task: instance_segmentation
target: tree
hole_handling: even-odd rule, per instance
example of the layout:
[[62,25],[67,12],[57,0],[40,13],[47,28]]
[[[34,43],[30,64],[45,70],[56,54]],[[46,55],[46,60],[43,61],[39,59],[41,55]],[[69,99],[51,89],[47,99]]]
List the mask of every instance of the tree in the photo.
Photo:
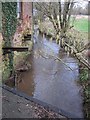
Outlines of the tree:
[[[63,2],[61,2],[61,0],[60,1],[55,3],[56,2],[42,3],[44,2],[40,3],[42,2],[38,3],[40,2],[35,3],[35,8],[42,13],[44,13],[42,14],[49,18],[50,22],[52,22],[54,28],[56,32],[56,36],[59,42],[60,38],[62,40],[61,38],[65,38],[66,36],[66,34],[68,30],[69,29],[71,28],[70,23],[70,19],[74,4],[73,0],[67,0]],[[62,44],[61,45],[62,47]]]
[[[40,2],[39,4],[39,2],[35,3],[35,8],[42,13],[43,13],[43,15],[49,18],[50,22],[52,22],[54,28],[56,32],[56,36],[58,40],[58,42],[59,40],[61,44],[60,44],[62,48],[63,46],[62,42],[63,44],[64,43],[64,45],[67,45],[66,46],[74,51],[73,53],[79,61],[83,64],[89,69],[90,69],[90,65],[88,61],[83,58],[85,57],[82,57],[82,53],[78,53],[80,52],[75,48],[74,44],[73,47],[70,46],[68,42],[68,37],[67,34],[68,30],[72,28],[73,26],[70,25],[71,16],[73,11],[74,5],[76,2],[72,0],[64,0],[64,2],[60,2],[63,0],[59,0],[59,1],[55,3],[56,2],[49,2],[45,3],[44,1],[44,3]],[[64,40],[65,42],[63,42],[61,41]],[[83,2],[85,0],[81,1]],[[67,42],[66,44],[66,42],[66,40]]]

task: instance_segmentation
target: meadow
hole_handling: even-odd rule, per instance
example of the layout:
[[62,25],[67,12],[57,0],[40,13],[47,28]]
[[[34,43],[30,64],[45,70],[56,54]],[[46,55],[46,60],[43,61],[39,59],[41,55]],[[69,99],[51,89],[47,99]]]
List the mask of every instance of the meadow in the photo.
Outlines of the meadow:
[[90,20],[89,20],[87,16],[87,18],[83,17],[81,17],[79,18],[78,16],[74,22],[74,28],[79,31],[84,32],[90,32],[89,25],[90,27]]

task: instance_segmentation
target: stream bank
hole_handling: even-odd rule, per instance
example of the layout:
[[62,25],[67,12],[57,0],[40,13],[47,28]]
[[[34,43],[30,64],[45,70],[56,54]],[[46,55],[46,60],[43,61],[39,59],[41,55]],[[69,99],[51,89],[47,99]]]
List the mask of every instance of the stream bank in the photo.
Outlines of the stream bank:
[[[29,57],[28,55],[27,61],[32,65],[31,70],[25,72],[21,72],[18,76],[17,81],[19,81],[17,85],[16,84],[16,89],[21,91],[34,98],[36,98],[44,102],[52,105],[63,110],[78,118],[83,118],[83,108],[82,104],[83,102],[82,97],[79,91],[80,91],[81,88],[78,84],[77,86],[77,82],[79,78],[78,63],[76,59],[71,56],[68,55],[64,52],[60,51],[60,47],[54,42],[48,41],[50,40],[45,37],[43,37],[37,32],[34,37],[36,43],[34,46],[32,54]],[[59,60],[57,59],[58,57],[59,59]],[[63,60],[64,62],[64,63],[62,62]]]
[[32,51],[28,51],[27,53],[25,52],[19,53],[15,53],[14,58],[14,73],[10,78],[9,75],[7,72],[9,71],[6,71],[7,76],[5,80],[2,82],[11,87],[14,87],[15,85],[15,75],[17,70],[19,72],[18,68],[19,70],[21,68],[25,70],[26,67],[24,67],[27,62],[26,63],[27,59],[27,58],[30,54],[31,56]]
[[81,64],[79,68],[80,68],[79,72],[80,70],[80,77],[79,84],[81,84],[82,88],[81,92],[83,93],[83,100],[84,114],[84,118],[87,118],[85,119],[90,118],[90,85],[89,74],[89,70],[83,66]]
[[[81,87],[80,92],[83,98],[83,106],[84,114],[84,118],[90,118],[90,85],[89,74],[90,74],[88,69],[80,63],[78,64],[80,64],[79,67],[79,81],[78,79],[77,84],[78,82]],[[88,41],[86,41],[88,40],[87,33],[85,33],[82,35],[83,34],[79,31],[75,31],[74,30],[75,34],[78,33],[80,33],[75,36],[74,33],[72,32],[71,31],[72,35],[74,35],[73,38],[77,38],[78,40],[78,37],[81,41],[81,38],[83,41],[85,45]],[[39,29],[40,33],[45,35],[46,36],[50,38],[52,37],[53,40],[53,36],[50,34],[51,35],[47,34],[47,31],[45,32]],[[89,52],[85,53],[83,52],[85,58],[86,56],[86,60],[88,56],[88,61],[90,61],[90,57]],[[83,39],[87,39],[85,40],[83,40]]]
[[[15,73],[17,70],[19,68],[23,65],[25,64],[27,56],[31,54],[33,47],[33,42],[30,37],[26,36],[29,40],[29,41],[24,42],[22,46],[21,44],[20,46],[16,44],[18,46],[13,46],[15,47],[14,50],[15,48],[14,52],[12,48],[13,54],[13,60],[12,61],[13,65],[13,69],[11,69],[11,66],[9,64],[9,57],[8,59],[9,54],[7,51],[4,55],[3,53],[2,60],[2,69],[3,67],[2,72],[2,82],[6,84],[8,84],[9,81],[13,81],[13,82],[11,82],[14,87],[14,84],[14,77]],[[19,41],[18,43],[22,41],[21,37],[16,39],[20,40]],[[10,72],[10,71],[13,71],[12,76]],[[26,52],[24,48],[25,48],[26,46],[27,50]],[[4,54],[4,49],[3,52]],[[17,36],[18,38],[18,35]],[[20,50],[21,49],[23,50]]]

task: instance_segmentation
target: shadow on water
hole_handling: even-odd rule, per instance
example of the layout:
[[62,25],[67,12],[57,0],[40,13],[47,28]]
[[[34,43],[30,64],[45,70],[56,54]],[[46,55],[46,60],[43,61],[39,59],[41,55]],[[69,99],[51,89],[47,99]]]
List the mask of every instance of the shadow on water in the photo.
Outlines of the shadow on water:
[[[17,84],[16,88],[17,86],[17,90],[18,89],[22,91],[22,92],[26,92],[28,95],[33,96],[34,88],[35,90],[34,76],[34,67],[32,67],[32,69],[28,71],[19,73],[18,77],[19,76],[17,79],[17,81],[20,81],[21,78],[21,82]],[[29,59],[29,63],[33,66],[33,55],[32,54],[27,58],[27,62]]]
[[[20,77],[22,80],[23,81],[18,84],[17,89],[18,89],[24,92],[33,97],[38,99],[55,106],[69,112],[70,113],[82,118],[83,117],[82,106],[82,98],[79,91],[80,90],[80,86],[77,85],[76,81],[79,79],[78,64],[76,59],[72,57],[68,56],[63,52],[60,52],[59,54],[60,46],[53,42],[50,42],[47,38],[43,37],[37,33],[34,36],[35,41],[36,43],[34,46],[33,54],[28,57],[27,60],[32,66],[31,70],[26,72],[21,73]],[[60,61],[59,61],[55,58],[58,57],[64,61],[66,63],[64,64]],[[68,68],[67,66],[68,66],[73,69],[73,71]]]

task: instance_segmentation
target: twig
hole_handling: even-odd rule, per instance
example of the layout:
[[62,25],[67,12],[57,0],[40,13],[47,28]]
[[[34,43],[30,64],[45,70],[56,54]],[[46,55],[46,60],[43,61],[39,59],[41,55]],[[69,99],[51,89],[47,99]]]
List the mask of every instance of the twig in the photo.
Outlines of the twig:
[[74,53],[76,57],[79,61],[80,62],[89,69],[90,69],[90,65],[88,61],[86,60],[85,59],[80,52],[79,54],[76,49],[70,46],[66,43],[65,42],[63,43],[71,49],[73,49],[73,53]]
[[[52,55],[50,56],[55,57],[56,57],[56,59],[60,61],[71,70],[73,71],[74,70],[70,67],[64,62],[63,63],[63,59],[62,61],[59,57]],[[54,53],[53,49],[48,46],[44,44],[44,45],[52,50],[53,54],[54,54]]]
[[85,49],[89,49],[90,47],[90,42],[86,44],[79,52],[83,52]]

